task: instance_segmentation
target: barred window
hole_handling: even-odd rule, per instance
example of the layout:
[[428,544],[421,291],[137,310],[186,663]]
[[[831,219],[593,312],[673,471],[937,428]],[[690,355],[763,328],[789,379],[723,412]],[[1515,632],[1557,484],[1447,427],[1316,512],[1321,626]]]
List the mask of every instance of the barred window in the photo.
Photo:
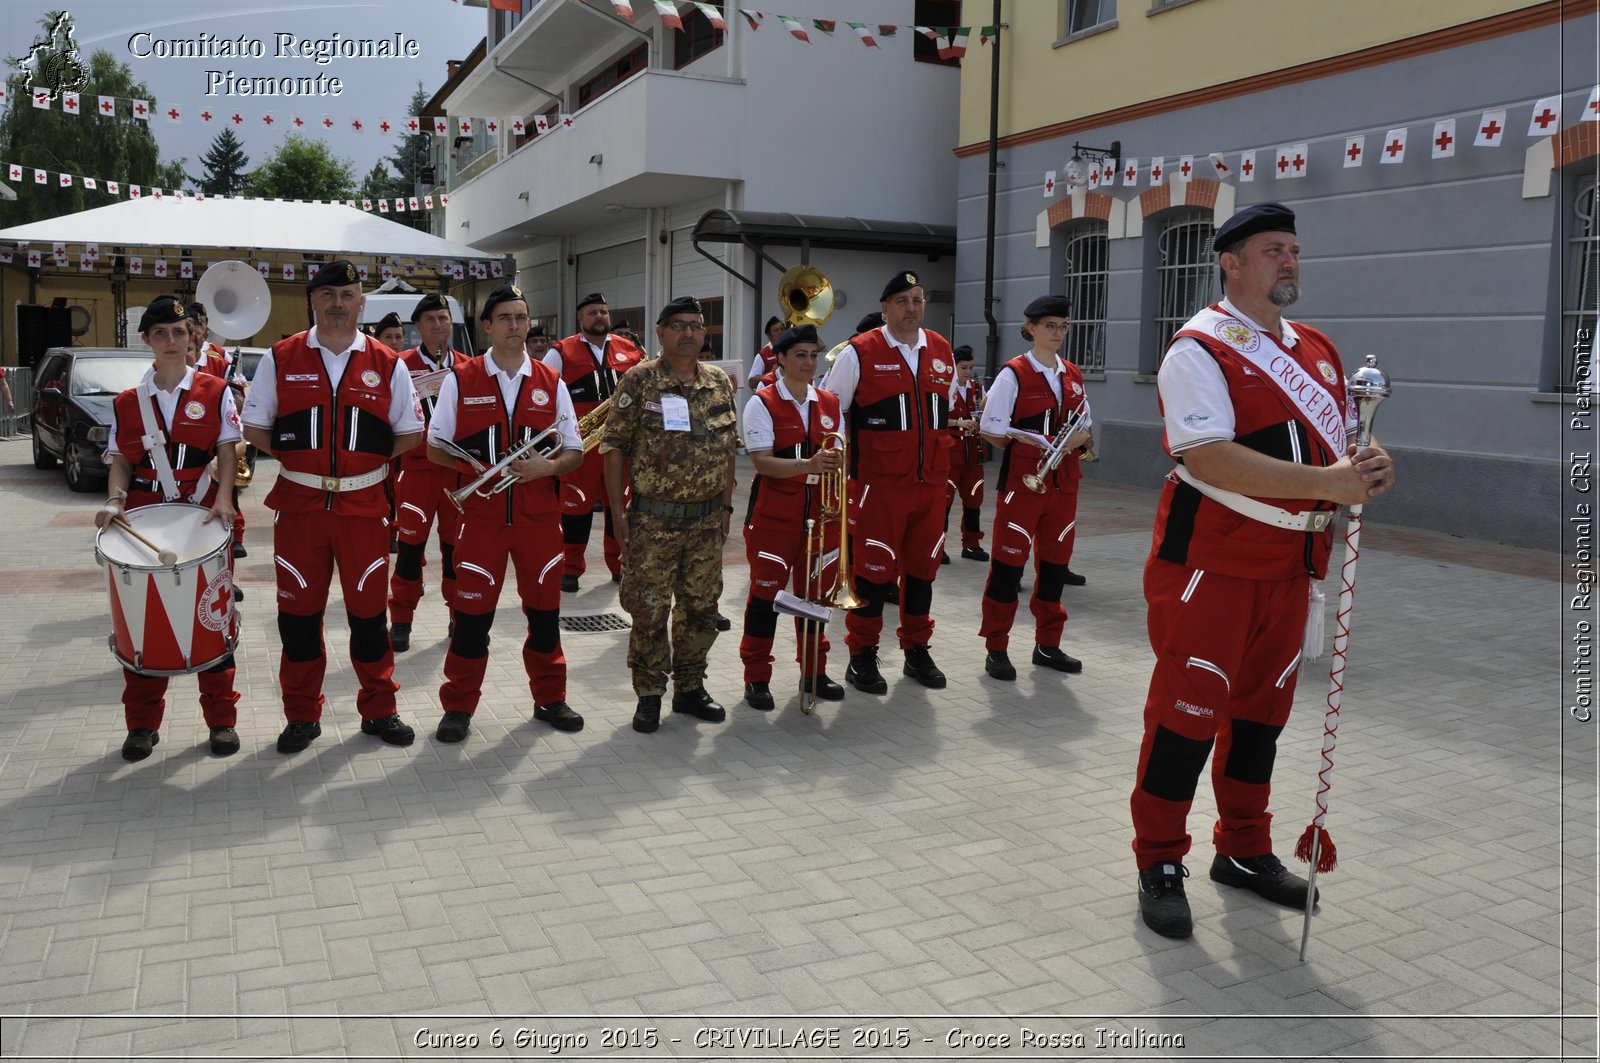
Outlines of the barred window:
[[1105,365],[1108,236],[1106,222],[1091,222],[1074,227],[1068,238],[1065,253],[1065,291],[1072,308],[1072,321],[1063,354],[1083,371],[1104,371]]
[[1158,244],[1158,270],[1160,281],[1160,298],[1156,326],[1157,341],[1160,346],[1155,359],[1158,364],[1173,336],[1189,318],[1214,300],[1217,268],[1216,255],[1210,248],[1216,230],[1209,212],[1189,211],[1175,215],[1163,225]]
[[1563,334],[1569,356],[1565,361],[1563,390],[1600,393],[1600,384],[1592,359],[1597,319],[1600,309],[1600,236],[1595,223],[1597,192],[1596,178],[1589,177],[1580,187],[1575,199],[1569,239],[1569,281],[1563,308]]

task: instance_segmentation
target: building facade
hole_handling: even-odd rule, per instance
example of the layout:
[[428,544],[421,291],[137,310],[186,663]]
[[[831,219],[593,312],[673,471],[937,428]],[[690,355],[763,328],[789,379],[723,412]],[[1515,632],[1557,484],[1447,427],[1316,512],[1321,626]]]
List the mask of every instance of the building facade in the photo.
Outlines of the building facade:
[[[1584,329],[1593,334],[1596,296],[1596,4],[1551,0],[1346,0],[1338,4],[1269,4],[1242,0],[1004,0],[1000,104],[995,289],[1002,361],[1022,348],[1015,329],[1022,305],[1046,290],[1071,295],[1077,319],[1069,350],[1086,371],[1099,432],[1096,477],[1154,485],[1171,465],[1163,455],[1154,376],[1172,330],[1220,294],[1210,242],[1216,226],[1238,207],[1267,200],[1286,202],[1299,216],[1303,297],[1289,315],[1326,329],[1351,368],[1373,353],[1395,385],[1376,430],[1400,462],[1399,487],[1382,501],[1383,520],[1523,545],[1554,548],[1561,532],[1559,497],[1565,474],[1564,427],[1592,388]],[[969,62],[962,76],[956,338],[983,351],[989,79],[987,65]],[[1067,187],[1068,162],[1076,154],[1085,173],[1112,171],[1112,180]],[[967,0],[963,22],[992,22],[991,0]],[[1048,170],[1061,181],[1052,197],[1043,191]]]
[[[830,343],[845,340],[858,317],[874,308],[884,278],[900,268],[921,270],[938,296],[928,323],[948,330],[953,319],[956,145],[959,68],[920,56],[927,49],[910,29],[919,16],[942,13],[947,24],[959,14],[958,4],[917,0],[798,0],[785,6],[813,39],[802,43],[772,14],[752,28],[732,4],[715,3],[728,28],[720,31],[695,4],[675,3],[683,29],[665,27],[653,3],[633,0],[633,21],[617,16],[609,0],[523,0],[520,12],[489,11],[485,55],[442,99],[448,115],[502,115],[499,130],[458,158],[443,231],[450,238],[514,256],[534,315],[559,335],[573,330],[575,297],[597,289],[606,293],[615,325],[625,322],[648,337],[657,309],[674,296],[693,295],[705,303],[714,357],[749,361],[767,316],[777,313],[778,270],[806,259],[827,275],[841,304],[823,333]],[[896,33],[867,48],[843,18],[896,25]],[[840,19],[831,34],[817,28],[812,19]],[[711,212],[721,212],[697,235],[697,225]]]

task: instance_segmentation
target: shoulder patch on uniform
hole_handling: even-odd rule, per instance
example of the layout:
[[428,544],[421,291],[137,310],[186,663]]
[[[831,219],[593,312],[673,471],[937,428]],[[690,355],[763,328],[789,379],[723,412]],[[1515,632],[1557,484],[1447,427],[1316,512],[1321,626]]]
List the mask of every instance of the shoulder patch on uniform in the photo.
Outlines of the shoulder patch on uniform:
[[616,400],[616,406],[619,410],[624,409],[632,405],[633,400],[630,394],[625,391],[618,393]]

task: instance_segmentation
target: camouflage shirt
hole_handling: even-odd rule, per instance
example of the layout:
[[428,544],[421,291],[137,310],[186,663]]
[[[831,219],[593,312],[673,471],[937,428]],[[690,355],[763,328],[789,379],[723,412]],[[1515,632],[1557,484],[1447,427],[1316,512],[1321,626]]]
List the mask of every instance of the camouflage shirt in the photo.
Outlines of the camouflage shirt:
[[[631,462],[631,484],[634,494],[661,501],[691,503],[725,495],[729,485],[731,464],[737,444],[737,429],[731,384],[724,371],[700,362],[696,379],[684,385],[660,355],[631,368],[617,385],[615,406],[607,419],[599,449],[602,453],[617,451]],[[667,431],[663,420],[662,395],[683,397],[689,404],[689,431]]]

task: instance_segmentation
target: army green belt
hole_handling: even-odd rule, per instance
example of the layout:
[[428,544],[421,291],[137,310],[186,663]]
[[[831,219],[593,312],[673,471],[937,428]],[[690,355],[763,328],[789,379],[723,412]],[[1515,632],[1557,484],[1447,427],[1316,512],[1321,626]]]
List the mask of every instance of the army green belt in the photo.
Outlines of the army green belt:
[[630,511],[642,514],[675,518],[692,518],[703,517],[719,510],[722,506],[722,499],[721,495],[699,502],[681,503],[664,501],[643,497],[636,494],[631,498]]

